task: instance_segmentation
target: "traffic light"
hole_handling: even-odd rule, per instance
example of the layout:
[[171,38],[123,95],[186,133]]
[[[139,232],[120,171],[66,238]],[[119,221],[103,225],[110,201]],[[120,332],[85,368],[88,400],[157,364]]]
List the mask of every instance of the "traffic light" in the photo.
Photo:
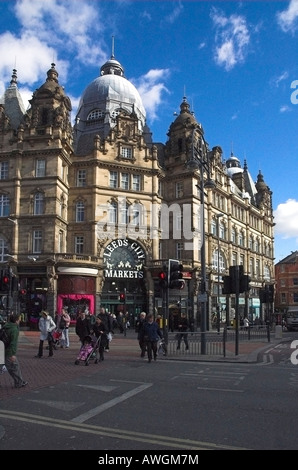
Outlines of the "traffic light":
[[251,279],[250,276],[246,275],[242,275],[239,280],[239,291],[240,293],[247,292],[251,289],[250,283]]
[[122,301],[124,303],[126,299],[125,293],[123,292],[122,291],[119,295],[119,299],[121,303]]
[[225,294],[231,294],[231,277],[227,275],[223,276],[223,284],[222,293]]
[[185,284],[185,282],[183,279],[183,268],[182,264],[180,264],[178,260],[174,260],[170,259],[169,261],[168,274],[168,284],[169,288],[174,289],[183,289]]
[[167,275],[168,277],[166,270],[164,269],[163,271],[159,272],[159,286],[162,288],[167,288],[168,283],[167,280]]
[[22,287],[19,291],[19,296],[18,294],[20,305],[20,312],[22,313],[26,311],[27,307],[27,290],[23,288]]
[[1,291],[4,292],[9,292],[10,288],[10,282],[11,278],[10,277],[10,273],[6,270],[2,270],[1,273]]
[[270,285],[268,285],[268,301],[269,303],[273,303],[274,301],[274,285],[272,284]]

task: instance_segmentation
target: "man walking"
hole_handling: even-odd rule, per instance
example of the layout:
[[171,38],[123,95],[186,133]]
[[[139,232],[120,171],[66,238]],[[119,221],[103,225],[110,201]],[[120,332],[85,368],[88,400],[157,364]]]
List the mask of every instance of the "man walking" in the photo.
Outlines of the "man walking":
[[23,380],[21,371],[19,363],[16,355],[18,346],[19,330],[19,325],[21,317],[20,314],[11,314],[9,317],[9,321],[3,326],[7,331],[10,341],[8,345],[5,349],[5,365],[8,372],[13,379],[15,388],[21,388],[27,386],[28,382]]

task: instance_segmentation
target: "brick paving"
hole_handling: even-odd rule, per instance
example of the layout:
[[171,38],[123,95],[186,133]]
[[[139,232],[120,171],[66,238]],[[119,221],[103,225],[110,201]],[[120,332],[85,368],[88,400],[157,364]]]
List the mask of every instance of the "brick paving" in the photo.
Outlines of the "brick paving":
[[[18,356],[22,372],[23,379],[29,382],[28,386],[20,389],[13,388],[13,381],[7,372],[0,375],[0,400],[6,399],[15,396],[20,396],[28,390],[37,390],[41,388],[55,385],[63,382],[67,382],[83,375],[89,375],[97,372],[102,368],[110,361],[140,361],[140,351],[136,335],[133,331],[129,331],[127,335],[119,334],[114,335],[110,348],[110,352],[105,354],[105,361],[96,365],[92,359],[88,367],[81,361],[79,365],[75,365],[75,361],[80,349],[80,343],[74,331],[70,330],[70,345],[69,349],[58,348],[54,353],[53,357],[48,357],[48,350],[44,347],[44,355],[41,359],[33,357],[38,353],[39,336],[39,332],[35,331],[21,331],[19,339]],[[201,356],[181,355],[178,357],[167,357],[168,360],[207,361],[256,362],[257,352],[264,348],[268,347],[270,343],[263,341],[244,341],[239,343],[238,353],[235,357],[235,344],[231,342],[226,344],[226,357],[220,356]]]

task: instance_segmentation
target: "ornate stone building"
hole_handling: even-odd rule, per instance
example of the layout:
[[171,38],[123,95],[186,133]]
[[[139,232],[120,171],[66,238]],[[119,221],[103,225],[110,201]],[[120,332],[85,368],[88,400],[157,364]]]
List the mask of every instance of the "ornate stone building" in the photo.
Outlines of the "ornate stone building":
[[[200,304],[199,297],[201,278],[201,235],[205,232],[205,259],[208,325],[218,305],[223,322],[233,315],[233,299],[222,295],[222,275],[227,274],[230,265],[243,265],[245,273],[250,274],[252,290],[240,298],[240,315],[261,315],[258,293],[264,282],[274,280],[274,265],[272,195],[260,172],[254,184],[245,161],[242,169],[239,159],[233,155],[224,162],[220,146],[209,149],[204,139],[203,127],[196,119],[184,96],[180,108],[180,113],[170,125],[165,144],[154,142],[146,121],[146,114],[138,90],[125,78],[123,66],[113,56],[101,68],[100,75],[83,91],[74,125],[70,121],[71,103],[59,81],[54,63],[47,73],[46,81],[33,93],[29,109],[25,111],[18,89],[16,70],[0,104],[0,265],[3,270],[8,265],[24,293],[21,299],[16,292],[9,308],[24,310],[29,319],[37,317],[42,307],[52,312],[67,306],[73,318],[81,307],[95,314],[102,305],[116,314],[125,308],[133,320],[141,310],[161,314],[163,300],[157,276],[169,259],[178,259],[184,266],[185,285],[182,290],[169,289],[169,306],[174,317],[180,309],[186,311],[198,327],[200,321]],[[191,164],[203,145],[209,168],[203,170]],[[203,180],[211,176],[214,189],[205,189]],[[119,299],[119,292],[126,292],[124,306]],[[202,184],[205,203],[202,211]]]

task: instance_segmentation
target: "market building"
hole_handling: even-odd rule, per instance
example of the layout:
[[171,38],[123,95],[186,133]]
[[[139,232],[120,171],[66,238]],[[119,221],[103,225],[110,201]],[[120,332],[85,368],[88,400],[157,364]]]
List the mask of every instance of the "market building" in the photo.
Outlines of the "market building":
[[[173,320],[184,310],[197,328],[201,324],[202,260],[204,264],[208,327],[212,326],[215,313],[219,311],[221,322],[230,321],[234,312],[234,297],[222,294],[223,277],[232,265],[243,265],[244,272],[251,277],[251,290],[240,296],[240,315],[253,318],[262,315],[258,292],[266,282],[274,283],[274,248],[272,194],[260,171],[254,183],[245,160],[243,168],[240,161],[234,154],[224,161],[220,145],[210,149],[205,139],[203,127],[192,111],[186,97],[182,99],[179,113],[170,124],[165,143],[156,142],[146,122],[146,112],[137,89],[125,77],[124,68],[113,56],[102,66],[99,75],[83,90],[74,125],[70,121],[71,102],[59,80],[54,63],[48,71],[45,82],[33,93],[29,109],[25,110],[18,88],[16,69],[0,103],[0,268],[9,270],[18,280],[18,292],[12,292],[12,303],[5,303],[2,290],[2,308],[20,309],[31,325],[43,307],[54,313],[66,305],[74,321],[79,308],[94,314],[103,306],[117,315],[125,309],[133,321],[141,311],[162,314],[162,294],[159,281],[159,273],[171,258],[183,264],[183,289],[168,289],[168,306]],[[201,152],[208,166],[198,168]],[[214,182],[210,190],[205,183],[210,178]],[[119,294],[125,292],[125,303],[121,302]],[[204,237],[204,255],[202,259],[202,233]]]

